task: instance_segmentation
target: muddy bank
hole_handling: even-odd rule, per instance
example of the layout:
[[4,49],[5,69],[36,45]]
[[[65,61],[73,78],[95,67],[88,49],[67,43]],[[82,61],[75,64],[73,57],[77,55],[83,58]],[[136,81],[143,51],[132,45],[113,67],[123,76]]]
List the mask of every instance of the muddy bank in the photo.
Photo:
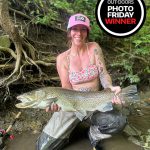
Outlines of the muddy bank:
[[18,133],[29,131],[34,132],[36,133],[41,131],[43,127],[47,122],[50,118],[51,117],[51,113],[47,113],[43,110],[39,110],[29,109],[19,110],[14,108],[13,110],[7,112],[5,111],[0,113],[0,128],[7,129],[9,125],[13,122],[14,119],[16,114],[19,112],[21,112],[21,114],[19,118],[13,126],[12,131],[13,133],[17,132]]

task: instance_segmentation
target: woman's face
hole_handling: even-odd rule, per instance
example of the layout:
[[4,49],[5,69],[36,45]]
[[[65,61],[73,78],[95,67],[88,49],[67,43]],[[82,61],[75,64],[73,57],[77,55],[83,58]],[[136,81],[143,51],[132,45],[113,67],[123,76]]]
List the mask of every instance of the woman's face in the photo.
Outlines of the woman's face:
[[80,46],[86,42],[87,35],[88,33],[88,28],[87,30],[86,26],[82,25],[76,25],[72,27],[70,31],[71,42],[76,45],[79,46]]

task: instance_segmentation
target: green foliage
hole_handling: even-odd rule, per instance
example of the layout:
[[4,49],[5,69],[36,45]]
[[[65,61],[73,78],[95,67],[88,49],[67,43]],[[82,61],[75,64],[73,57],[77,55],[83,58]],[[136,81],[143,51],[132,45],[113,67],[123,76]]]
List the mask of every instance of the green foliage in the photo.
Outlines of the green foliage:
[[38,23],[46,25],[55,25],[55,21],[56,22],[60,20],[60,17],[59,12],[61,11],[65,12],[69,14],[73,13],[72,7],[70,3],[69,3],[65,0],[43,0],[45,1],[41,0],[27,0],[26,5],[25,3],[25,7],[27,7],[27,8],[31,5],[37,6],[35,8],[30,11],[30,15],[35,17],[34,18],[32,21],[35,23]]
[[30,15],[34,17],[33,18],[32,22],[36,24],[38,23],[41,24],[48,25],[52,25],[56,22],[55,21],[58,17],[59,16],[57,11],[53,4],[53,1],[45,0],[46,1],[40,0],[27,0],[25,6],[26,9],[30,11]]
[[71,8],[71,4],[69,3],[65,0],[51,0],[51,3],[55,8],[59,9],[64,10],[69,13],[73,13]]
[[91,22],[90,40],[99,42],[103,47],[105,49],[109,49],[110,53],[115,50],[116,54],[116,57],[113,56],[113,60],[109,60],[112,62],[110,65],[114,70],[119,70],[119,72],[123,75],[117,78],[117,80],[121,83],[119,84],[124,84],[125,82],[132,83],[137,83],[141,82],[146,81],[150,82],[148,78],[150,75],[150,9],[150,5],[149,0],[145,0],[145,2],[147,6],[147,13],[146,20],[143,27],[135,34],[134,35],[127,38],[121,39],[112,37],[105,34],[100,28],[97,23],[95,15],[95,11],[96,5],[98,0],[72,0],[70,3],[69,0],[27,0],[26,7],[30,6],[29,5],[29,4],[34,3],[36,7],[35,9],[31,9],[30,14],[35,17],[34,21],[36,22],[34,23],[39,23],[47,25],[55,25],[57,20],[63,20],[64,22],[69,19],[67,18],[66,18],[61,15],[60,16],[60,11],[63,12],[67,13],[70,15],[76,13],[82,13],[88,16]]
[[94,1],[88,0],[80,0],[68,3],[67,0],[44,0],[46,1],[40,0],[27,0],[25,7],[29,7],[30,4],[34,4],[36,6],[34,10],[32,9],[30,12],[31,16],[34,16],[35,18],[33,20],[34,23],[38,23],[47,25],[51,25],[55,24],[55,21],[60,20],[61,20],[59,13],[58,13],[60,10],[67,13],[71,15],[71,14],[78,13],[82,13],[88,16],[91,22],[91,27],[90,40],[98,41],[102,41],[104,33],[100,30],[100,28],[97,24],[95,16],[95,10],[97,2],[97,0],[92,0]]
[[140,81],[140,79],[138,75],[136,74],[134,74],[133,65],[135,64],[131,61],[128,60],[130,59],[125,58],[127,59],[123,59],[118,61],[111,64],[112,67],[120,69],[121,67],[121,71],[125,72],[124,73],[123,76],[118,77],[117,81],[118,79],[121,86],[124,82],[124,81],[128,81],[127,80],[131,83],[136,83]]
[[58,14],[57,13],[53,11],[53,13],[50,12],[53,10],[49,10],[49,14],[48,12],[47,14],[43,16],[44,15],[40,15],[35,18],[34,22],[37,24],[39,23],[40,24],[48,25],[52,25],[57,17],[58,17]]
[[146,83],[146,79],[149,83],[150,81],[148,78],[150,77],[150,24],[150,9],[147,9],[147,13],[146,20],[143,27],[134,35],[124,40],[122,40],[122,45],[120,46],[124,49],[122,50],[120,55],[118,54],[117,58],[117,63],[114,61],[111,66],[116,67],[116,68],[120,67],[122,72],[125,72],[125,74],[124,78],[119,79],[121,84],[128,80],[129,83],[137,83],[145,81]]

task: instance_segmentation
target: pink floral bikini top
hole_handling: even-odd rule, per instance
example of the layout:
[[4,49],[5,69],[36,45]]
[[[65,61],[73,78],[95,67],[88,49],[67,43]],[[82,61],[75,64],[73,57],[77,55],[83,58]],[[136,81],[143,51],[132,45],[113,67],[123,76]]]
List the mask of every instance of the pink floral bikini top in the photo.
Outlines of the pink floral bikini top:
[[[69,79],[71,84],[76,85],[74,84],[84,83],[88,81],[90,81],[98,77],[98,73],[99,74],[97,66],[91,63],[91,59],[90,61],[90,64],[85,68],[78,72],[74,71],[71,72],[70,68],[70,64],[69,67]],[[88,53],[89,58],[90,60],[90,56],[88,51]],[[87,50],[88,50],[88,46],[87,45]],[[69,56],[68,54],[68,58],[69,60]]]

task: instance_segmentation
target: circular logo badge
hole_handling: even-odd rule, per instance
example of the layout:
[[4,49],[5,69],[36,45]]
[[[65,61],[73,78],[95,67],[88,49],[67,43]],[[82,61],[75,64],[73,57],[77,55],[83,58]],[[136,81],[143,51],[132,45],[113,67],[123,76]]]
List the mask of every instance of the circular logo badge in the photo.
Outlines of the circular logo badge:
[[139,30],[142,26],[145,20],[146,14],[146,8],[144,3],[143,0],[102,0],[98,1],[96,9],[96,18],[98,23],[102,29],[103,30],[109,34],[116,37],[125,37],[130,36]]

